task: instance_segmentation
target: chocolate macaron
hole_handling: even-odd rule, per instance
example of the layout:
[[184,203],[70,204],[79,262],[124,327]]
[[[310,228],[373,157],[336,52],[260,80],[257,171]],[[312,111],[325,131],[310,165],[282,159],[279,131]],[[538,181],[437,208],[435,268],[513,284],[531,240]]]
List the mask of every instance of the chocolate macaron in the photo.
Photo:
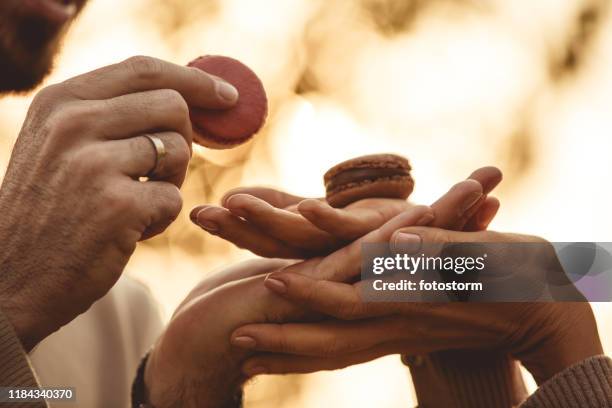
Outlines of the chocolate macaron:
[[231,84],[238,90],[239,96],[235,106],[228,109],[206,109],[190,108],[190,115],[194,132],[194,141],[201,145],[216,149],[225,149],[234,147],[247,141],[260,130],[265,121],[268,111],[266,94],[262,82],[252,70],[241,62],[229,57],[214,55],[208,55],[197,58],[187,65],[198,68],[210,74],[217,76]]
[[326,198],[329,204],[334,207],[343,207],[353,202],[367,198],[388,198],[407,199],[414,189],[414,181],[410,174],[411,166],[406,158],[392,154],[374,154],[355,158],[341,163],[333,167],[325,173],[324,180],[326,191]]

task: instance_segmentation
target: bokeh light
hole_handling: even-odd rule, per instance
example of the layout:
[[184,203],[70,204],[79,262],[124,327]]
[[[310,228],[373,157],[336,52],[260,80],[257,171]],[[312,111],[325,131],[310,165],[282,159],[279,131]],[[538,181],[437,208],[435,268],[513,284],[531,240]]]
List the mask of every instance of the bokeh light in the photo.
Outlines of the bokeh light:
[[[612,175],[612,21],[607,0],[534,1],[409,0],[167,0],[93,0],[69,34],[48,84],[141,53],[183,64],[201,54],[226,54],[250,64],[263,80],[271,101],[269,122],[256,140],[235,150],[219,152],[197,148],[183,192],[186,206],[180,218],[164,235],[139,245],[127,271],[149,285],[167,317],[196,282],[223,266],[250,255],[194,227],[188,220],[188,210],[197,203],[216,202],[226,190],[241,185],[266,184],[305,196],[323,195],[322,174],[333,164],[359,154],[392,151],[410,157],[417,183],[413,201],[427,204],[479,166],[493,164],[505,171],[505,181],[498,194],[503,208],[491,228],[544,236],[551,241],[610,241],[612,196],[609,179]],[[409,374],[394,355],[338,372],[261,379],[248,387],[249,406],[356,406],[399,407],[416,403],[410,391]],[[4,170],[31,98],[31,94],[0,99],[0,169]],[[594,304],[605,349],[612,353],[612,305]]]

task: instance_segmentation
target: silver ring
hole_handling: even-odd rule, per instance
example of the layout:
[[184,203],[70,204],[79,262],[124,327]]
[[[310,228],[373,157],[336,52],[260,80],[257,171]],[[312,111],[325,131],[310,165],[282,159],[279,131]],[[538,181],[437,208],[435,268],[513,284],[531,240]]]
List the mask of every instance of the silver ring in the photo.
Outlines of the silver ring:
[[153,177],[160,174],[163,170],[165,159],[167,152],[165,146],[163,142],[159,137],[147,134],[143,135],[151,142],[155,150],[156,155],[155,162],[153,169],[147,174],[147,177]]

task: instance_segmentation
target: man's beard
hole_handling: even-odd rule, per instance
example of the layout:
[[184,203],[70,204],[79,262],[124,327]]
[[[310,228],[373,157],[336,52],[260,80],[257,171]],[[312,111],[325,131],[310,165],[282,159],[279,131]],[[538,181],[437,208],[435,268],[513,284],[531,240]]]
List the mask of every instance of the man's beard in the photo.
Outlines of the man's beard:
[[4,29],[0,26],[0,93],[13,92],[22,92],[30,90],[37,86],[51,70],[54,56],[59,48],[59,40],[64,32],[51,32],[50,28],[37,21],[25,21],[18,24],[18,30],[13,30],[9,27]]

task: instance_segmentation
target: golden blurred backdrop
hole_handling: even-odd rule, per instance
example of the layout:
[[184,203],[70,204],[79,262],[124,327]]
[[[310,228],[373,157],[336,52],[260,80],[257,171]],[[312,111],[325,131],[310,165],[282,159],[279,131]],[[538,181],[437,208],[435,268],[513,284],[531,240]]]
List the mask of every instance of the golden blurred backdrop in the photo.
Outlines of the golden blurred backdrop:
[[[270,99],[270,115],[266,127],[252,143],[230,151],[214,151],[197,148],[184,189],[185,207],[178,221],[164,235],[139,245],[127,271],[148,284],[159,301],[166,320],[195,282],[222,266],[250,255],[194,227],[188,220],[189,209],[198,203],[217,202],[226,190],[241,185],[271,185],[306,197],[323,195],[322,173],[331,165],[359,154],[391,151],[410,157],[417,183],[413,201],[427,204],[479,166],[493,164],[503,169],[506,178],[498,193],[503,208],[491,228],[544,236],[551,241],[611,241],[612,111],[612,12],[605,0],[332,0],[93,0],[69,34],[49,84],[140,53],[183,64],[202,54],[225,54],[244,61],[262,77]],[[414,404],[408,373],[395,355],[341,371],[304,376],[268,377],[249,385],[248,406],[304,407],[327,406],[399,407]],[[32,95],[0,99],[0,169],[4,170]],[[596,312],[606,352],[612,353],[612,305],[596,304]]]

